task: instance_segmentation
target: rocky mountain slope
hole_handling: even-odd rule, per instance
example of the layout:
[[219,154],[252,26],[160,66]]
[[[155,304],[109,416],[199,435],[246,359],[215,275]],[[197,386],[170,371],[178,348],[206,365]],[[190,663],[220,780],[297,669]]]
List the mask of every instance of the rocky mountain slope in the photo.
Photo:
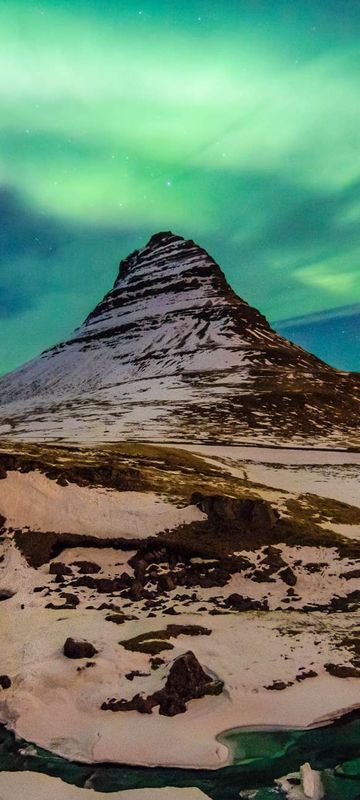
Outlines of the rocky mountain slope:
[[169,232],[155,234],[146,245],[121,262],[119,275],[112,289],[68,340],[57,345],[14,372],[0,379],[1,414],[0,434],[33,441],[80,441],[87,442],[124,440],[161,441],[244,442],[349,447],[359,447],[360,378],[356,375],[337,371],[276,334],[263,316],[234,293],[217,264],[201,247]]

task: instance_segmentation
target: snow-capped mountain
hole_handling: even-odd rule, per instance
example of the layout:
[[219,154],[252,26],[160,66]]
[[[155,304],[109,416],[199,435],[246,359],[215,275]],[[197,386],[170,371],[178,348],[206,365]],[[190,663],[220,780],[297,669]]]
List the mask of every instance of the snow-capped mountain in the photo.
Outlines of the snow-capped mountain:
[[359,445],[360,378],[356,375],[337,371],[275,333],[262,315],[235,294],[218,265],[201,247],[170,232],[153,235],[148,243],[121,262],[119,274],[113,288],[68,340],[54,347],[0,380],[1,412],[0,434],[31,440],[72,441],[111,441],[121,439],[172,441],[197,440],[202,441],[292,443],[347,447]]

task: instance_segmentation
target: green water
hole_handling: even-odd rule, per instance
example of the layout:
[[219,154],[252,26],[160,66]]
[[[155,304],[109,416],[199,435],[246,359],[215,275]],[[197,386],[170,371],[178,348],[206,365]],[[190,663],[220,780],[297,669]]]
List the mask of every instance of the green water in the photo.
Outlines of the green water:
[[0,769],[13,771],[28,770],[42,772],[79,786],[90,785],[96,790],[106,792],[135,788],[172,786],[183,787],[196,786],[214,800],[238,800],[240,790],[256,789],[256,800],[269,800],[284,796],[273,787],[274,779],[290,772],[297,771],[302,763],[309,761],[313,768],[321,770],[327,800],[360,800],[360,713],[348,715],[336,723],[319,729],[303,731],[279,730],[246,732],[237,730],[219,737],[233,752],[234,764],[216,771],[206,770],[163,768],[146,768],[106,764],[88,765],[68,761],[40,748],[35,748],[20,740],[15,740],[14,735],[0,727]]

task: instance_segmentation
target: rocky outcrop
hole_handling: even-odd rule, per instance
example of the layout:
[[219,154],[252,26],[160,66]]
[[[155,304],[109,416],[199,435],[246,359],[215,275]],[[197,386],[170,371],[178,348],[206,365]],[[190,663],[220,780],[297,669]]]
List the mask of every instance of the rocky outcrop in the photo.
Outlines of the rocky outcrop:
[[118,625],[124,624],[125,622],[130,621],[137,619],[136,616],[123,613],[113,613],[115,614],[110,614],[105,617],[106,622],[107,621],[112,622]]
[[70,637],[66,639],[63,649],[64,654],[67,658],[74,659],[91,658],[95,656],[98,652],[96,648],[90,643],[84,640],[76,640]]
[[[31,567],[37,568],[48,562],[52,559],[59,556],[65,549],[72,548],[90,548],[94,547],[100,549],[112,547],[117,550],[132,550],[144,543],[142,539],[129,539],[121,537],[108,537],[100,538],[95,536],[69,533],[58,533],[51,531],[47,531],[45,536],[43,531],[21,530],[15,530],[14,539],[16,545]],[[80,576],[76,580],[96,580],[87,575]]]
[[278,575],[288,586],[292,587],[296,585],[297,581],[297,579],[295,573],[289,566],[279,571]]
[[0,602],[8,600],[12,598],[15,594],[16,593],[12,590],[8,589],[1,589],[0,592]]
[[188,701],[208,695],[219,695],[223,690],[223,683],[218,679],[214,679],[206,673],[192,651],[188,652],[180,656],[172,663],[164,688],[155,694],[156,701],[159,702],[159,713],[169,717],[186,711]]
[[101,567],[97,563],[84,560],[83,562],[82,560],[73,562],[73,565],[77,567],[80,574],[96,574],[101,571]]
[[53,562],[52,564],[51,562],[49,569],[49,573],[57,576],[72,575],[72,571],[71,567],[68,566],[61,562]]
[[279,516],[278,512],[265,500],[237,499],[228,496],[220,495],[203,495],[200,493],[194,493],[191,498],[191,502],[207,515],[210,521],[233,522],[243,524],[247,529],[255,531],[259,529],[263,531],[268,531],[272,529],[276,523]]
[[152,696],[145,697],[138,692],[132,699],[128,700],[124,699],[116,700],[114,698],[108,701],[102,703],[101,708],[103,710],[109,710],[114,712],[121,711],[136,711],[143,714],[151,714],[153,709],[156,704]]
[[[21,453],[2,453],[0,455],[0,478],[6,478],[8,471],[17,470],[22,473],[26,473],[36,470],[44,474],[49,479],[64,487],[71,483],[82,487],[91,486],[102,486],[122,490],[146,490],[147,486],[146,478],[139,469],[112,463],[111,455],[104,463],[95,465],[89,464],[85,465],[68,463],[54,464],[50,467],[39,458]],[[2,524],[0,514],[0,528],[5,521]]]
[[76,594],[64,592],[60,592],[59,597],[66,601],[61,605],[52,602],[46,603],[45,608],[56,610],[63,609],[74,609],[78,606],[80,601]]
[[270,684],[264,687],[266,690],[270,690],[281,691],[293,685],[292,681],[285,682],[280,680],[275,680]]
[[347,665],[342,665],[330,663],[326,663],[325,666],[326,671],[331,675],[335,677],[342,678],[349,678],[360,677],[360,668],[355,667],[349,664]]
[[269,608],[267,600],[258,601],[241,595],[237,593],[232,593],[225,599],[224,604],[225,607],[241,612],[258,611],[268,611]]
[[151,713],[154,707],[159,706],[159,714],[166,716],[174,716],[187,710],[187,703],[191,700],[201,698],[207,695],[219,695],[223,690],[223,683],[219,679],[213,678],[205,672],[193,652],[188,651],[173,661],[163,688],[146,697],[138,693],[130,700],[123,699],[119,700],[112,699],[103,703],[101,707],[103,710],[120,711],[129,711],[133,710],[147,714]]

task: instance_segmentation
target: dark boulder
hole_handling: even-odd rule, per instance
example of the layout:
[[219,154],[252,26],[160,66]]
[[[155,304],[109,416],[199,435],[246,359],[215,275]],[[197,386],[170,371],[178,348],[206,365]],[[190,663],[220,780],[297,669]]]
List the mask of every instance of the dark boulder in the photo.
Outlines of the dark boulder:
[[45,608],[56,610],[71,609],[75,609],[80,602],[79,598],[74,594],[71,593],[61,592],[60,597],[66,601],[61,605],[50,602],[45,605]]
[[106,622],[107,621],[112,622],[118,625],[123,624],[128,621],[131,621],[137,619],[137,617],[133,615],[129,615],[121,613],[113,613],[115,614],[110,614],[105,617]]
[[129,596],[133,601],[137,601],[143,599],[146,594],[146,593],[142,584],[139,580],[134,580],[132,584],[129,589]]
[[101,571],[101,567],[97,563],[89,561],[84,560],[82,561],[77,561],[73,562],[73,565],[78,567],[78,569],[81,574],[95,574]]
[[284,682],[280,680],[274,680],[272,684],[265,686],[264,688],[268,690],[274,690],[281,691],[287,688],[292,685],[293,685],[293,682]]
[[59,485],[63,487],[67,486],[68,484],[68,482],[64,475],[60,474],[55,482]]
[[5,601],[12,598],[15,594],[15,592],[11,590],[0,590],[0,602],[3,601]]
[[151,667],[152,670],[156,670],[163,666],[165,662],[161,657],[155,656],[150,659],[150,663]]
[[10,688],[11,684],[11,680],[9,676],[7,675],[0,675],[0,687],[4,690]]
[[103,710],[109,710],[114,712],[121,711],[136,711],[143,714],[151,714],[154,706],[156,704],[151,696],[145,697],[140,694],[136,694],[131,700],[120,699],[120,700],[111,699],[110,701],[102,703],[101,708]]
[[355,579],[359,579],[360,577],[360,569],[354,569],[343,573],[341,573],[340,577],[342,577],[346,579],[346,580]]
[[81,575],[72,582],[72,586],[84,586],[88,588],[93,589],[100,594],[110,594],[113,592],[120,592],[132,586],[134,580],[125,572],[119,576],[114,578],[95,578],[90,575]]
[[265,547],[263,551],[264,557],[261,563],[266,565],[271,568],[272,573],[276,571],[287,566],[286,563],[282,557],[281,552],[276,546],[270,545]]
[[219,695],[223,690],[223,684],[220,680],[214,679],[205,672],[198,660],[192,651],[189,651],[180,656],[172,663],[164,688],[158,692],[153,696],[159,703],[159,713],[168,716],[173,716],[179,713],[186,711],[186,703],[192,699],[200,698],[206,695]]
[[314,573],[321,572],[322,571],[324,567],[328,567],[326,562],[308,562],[308,563],[304,565],[304,569],[308,572],[310,573]]
[[59,576],[68,575],[72,575],[72,571],[70,567],[61,562],[53,562],[52,564],[51,562],[49,569],[49,573],[52,574]]
[[151,713],[154,706],[159,706],[159,713],[166,716],[174,716],[187,710],[186,702],[209,695],[219,695],[223,690],[223,684],[220,680],[214,679],[205,672],[192,651],[188,651],[176,659],[172,664],[164,688],[146,697],[137,694],[130,700],[111,700],[103,703],[101,707],[103,710],[120,711],[128,711],[135,710],[141,713]]
[[176,584],[171,574],[167,573],[166,574],[162,574],[158,576],[158,586],[161,591],[170,591],[176,588]]
[[186,703],[182,697],[178,694],[168,694],[164,691],[159,693],[161,697],[159,705],[159,714],[171,717],[181,713],[185,713],[187,709]]
[[204,513],[206,513],[210,521],[216,521],[242,523],[246,528],[256,531],[256,530],[267,531],[271,530],[277,522],[279,515],[266,500],[238,499],[227,496],[219,495],[203,495],[197,492],[192,495],[191,499],[191,503],[196,505]]
[[85,658],[89,659],[95,656],[98,652],[94,646],[90,643],[84,640],[76,640],[70,637],[65,641],[63,649],[64,655],[68,658],[74,659]]
[[187,624],[182,625],[173,623],[175,624],[168,624],[166,627],[166,633],[173,637],[177,637],[181,635],[195,636],[204,635],[208,636],[212,633],[211,629],[205,627],[200,625],[192,624]]
[[305,670],[296,675],[296,681],[300,682],[309,678],[312,678],[317,677],[318,673],[311,669],[307,671],[305,671]]
[[340,678],[360,677],[360,670],[355,667],[351,665],[341,665],[328,663],[324,665],[326,670],[330,675]]
[[259,583],[263,582],[267,583],[271,582],[274,583],[275,579],[272,577],[273,571],[269,567],[265,569],[255,569],[248,575],[252,580]]
[[65,603],[63,607],[64,608],[75,608],[79,605],[80,601],[76,594],[72,594],[74,593],[61,592],[59,596],[65,600]]
[[237,593],[233,593],[228,596],[224,602],[227,608],[233,609],[240,612],[257,611],[269,611],[268,603],[266,599],[262,601],[254,600],[248,597],[245,597]]
[[280,570],[278,573],[279,577],[289,586],[292,587],[296,585],[297,581],[296,575],[294,573],[292,569],[289,566],[284,569]]

